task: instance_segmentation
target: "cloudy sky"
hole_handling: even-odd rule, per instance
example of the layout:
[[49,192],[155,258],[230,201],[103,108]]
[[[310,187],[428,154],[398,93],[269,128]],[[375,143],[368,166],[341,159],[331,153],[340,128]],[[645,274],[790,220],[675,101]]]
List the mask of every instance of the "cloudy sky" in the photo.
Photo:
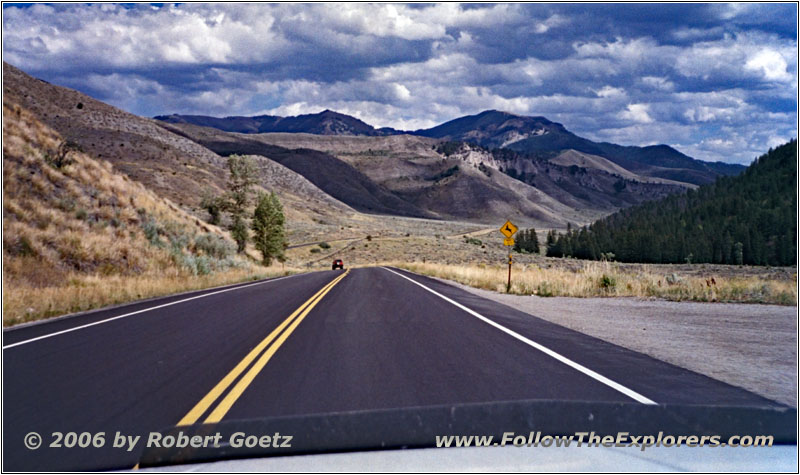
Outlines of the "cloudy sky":
[[770,147],[797,136],[797,6],[793,4],[491,4],[487,5],[317,4],[207,4],[155,5],[71,4],[21,6],[3,5],[3,59],[33,75],[75,89],[144,117],[170,113],[217,115],[293,115],[331,109],[355,116],[377,127],[388,126],[407,130],[429,127],[460,116],[495,109],[526,115],[542,115],[589,139],[632,145],[666,143],[698,159],[747,163]]

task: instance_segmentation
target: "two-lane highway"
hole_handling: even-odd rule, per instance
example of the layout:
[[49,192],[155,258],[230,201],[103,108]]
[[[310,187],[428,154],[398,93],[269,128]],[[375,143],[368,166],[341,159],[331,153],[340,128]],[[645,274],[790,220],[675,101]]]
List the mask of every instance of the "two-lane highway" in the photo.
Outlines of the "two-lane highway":
[[176,424],[192,407],[282,321],[339,274],[320,272],[231,287],[228,291],[213,291],[176,299],[168,297],[166,304],[159,300],[71,318],[4,332],[4,420],[4,469],[86,468],[133,467],[139,454],[105,450],[26,450],[22,442],[26,433],[37,432],[47,438],[53,432],[95,432],[142,434]]
[[772,406],[777,404],[738,388],[567,329],[431,279],[396,269],[367,268],[338,272],[317,272],[143,302],[3,332],[4,470],[128,468],[137,463],[140,452],[90,448],[67,450],[44,447],[32,452],[23,445],[25,434],[36,431],[49,443],[51,432],[74,432],[144,434],[176,425],[278,416],[529,399],[572,401],[617,401],[641,404],[698,404]]

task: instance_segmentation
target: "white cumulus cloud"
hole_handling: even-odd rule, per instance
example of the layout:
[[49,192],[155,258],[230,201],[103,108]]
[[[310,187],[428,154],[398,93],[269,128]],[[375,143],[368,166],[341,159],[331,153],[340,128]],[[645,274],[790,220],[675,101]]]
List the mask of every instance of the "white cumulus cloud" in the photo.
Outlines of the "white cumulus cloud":
[[623,119],[632,121],[638,123],[652,123],[653,120],[649,113],[650,111],[650,106],[646,104],[637,103],[639,104],[631,104],[627,105],[626,109],[620,112],[619,117]]
[[768,49],[763,49],[758,52],[748,59],[745,65],[746,69],[760,72],[766,80],[773,81],[779,81],[784,82],[792,80],[792,75],[788,73],[786,60],[776,51]]

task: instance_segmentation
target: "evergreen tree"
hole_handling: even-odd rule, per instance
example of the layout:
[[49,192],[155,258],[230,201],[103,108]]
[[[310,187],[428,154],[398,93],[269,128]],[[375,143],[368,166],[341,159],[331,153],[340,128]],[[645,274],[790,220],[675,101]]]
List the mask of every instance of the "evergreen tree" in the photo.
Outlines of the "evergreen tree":
[[760,157],[738,177],[720,177],[715,183],[620,211],[585,228],[578,230],[569,225],[565,234],[548,233],[546,254],[557,257],[573,256],[584,259],[599,259],[612,253],[617,261],[629,262],[664,263],[707,263],[765,265],[792,265],[796,263],[797,248],[797,141],[793,140]]
[[538,254],[539,252],[539,244],[535,229],[531,228],[529,229],[521,230],[517,233],[513,250],[516,252]]
[[281,261],[285,258],[283,253],[286,247],[285,233],[284,229],[285,219],[281,204],[273,191],[268,195],[263,193],[259,195],[253,217],[251,226],[254,233],[253,238],[255,246],[262,254],[262,263],[268,267],[274,257]]
[[529,237],[528,242],[529,252],[536,254],[540,254],[540,247],[538,237],[535,228],[529,228]]
[[244,218],[238,214],[233,216],[229,228],[232,237],[237,244],[237,253],[244,253],[249,237],[249,233]]
[[515,239],[515,241],[512,249],[513,249],[514,252],[522,252],[522,235],[524,234],[524,230],[518,233]]
[[559,248],[557,240],[559,236],[555,230],[550,230],[547,235],[546,240],[546,247],[545,252],[546,256],[551,257],[562,257],[563,255],[559,254]]
[[246,209],[249,204],[253,186],[257,183],[257,170],[255,162],[249,157],[237,155],[233,155],[228,158],[227,164],[229,169],[228,190],[224,206],[231,216],[230,230],[237,245],[237,252],[244,253],[249,236],[245,219]]

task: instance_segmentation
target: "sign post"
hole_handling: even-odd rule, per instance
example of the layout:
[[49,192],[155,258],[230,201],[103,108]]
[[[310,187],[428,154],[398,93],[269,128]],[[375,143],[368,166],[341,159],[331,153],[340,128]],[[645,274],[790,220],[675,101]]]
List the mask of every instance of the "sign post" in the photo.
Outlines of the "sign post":
[[511,281],[512,256],[510,252],[509,250],[508,263],[508,274],[507,289],[507,293],[511,292],[510,291]]
[[[502,227],[501,225],[500,231],[505,237],[503,244],[506,246],[513,246],[515,242],[512,236],[517,232],[518,228],[512,223],[510,221],[506,221],[506,222]],[[507,293],[510,292],[511,282],[511,277],[512,257],[511,250],[509,247],[508,262],[508,270]]]

